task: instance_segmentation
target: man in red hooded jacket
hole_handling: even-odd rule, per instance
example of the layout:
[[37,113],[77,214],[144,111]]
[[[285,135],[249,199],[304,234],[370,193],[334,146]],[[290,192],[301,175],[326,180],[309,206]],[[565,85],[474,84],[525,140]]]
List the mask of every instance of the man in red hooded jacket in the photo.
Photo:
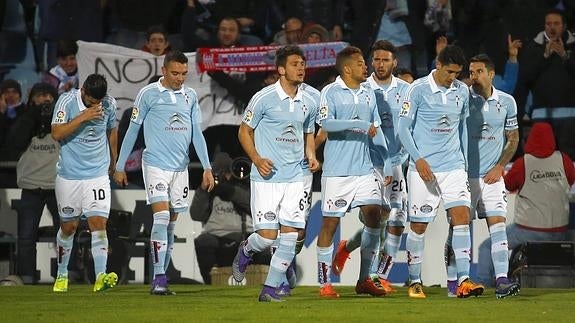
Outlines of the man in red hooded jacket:
[[[514,222],[507,226],[508,248],[512,250],[527,241],[560,241],[568,239],[567,233],[569,220],[569,195],[570,187],[575,181],[575,168],[571,159],[564,153],[557,150],[552,128],[548,123],[539,122],[534,124],[529,134],[525,147],[525,155],[516,160],[504,178],[506,188],[509,192],[516,193]],[[490,242],[488,238],[479,246],[478,272],[478,281],[490,281],[493,276],[490,249]]]

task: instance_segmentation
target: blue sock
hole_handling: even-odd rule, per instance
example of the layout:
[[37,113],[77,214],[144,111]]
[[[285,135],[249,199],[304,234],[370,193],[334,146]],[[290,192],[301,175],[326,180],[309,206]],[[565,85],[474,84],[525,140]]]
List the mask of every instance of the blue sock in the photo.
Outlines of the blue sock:
[[152,261],[154,269],[154,276],[161,275],[165,274],[164,266],[166,257],[167,249],[167,229],[169,222],[170,216],[169,211],[161,211],[153,214],[153,220],[153,226],[152,224],[150,243],[151,241],[151,251]]
[[418,234],[410,230],[407,236],[406,245],[407,252],[408,256],[408,268],[409,274],[410,284],[417,283],[421,283],[421,264],[423,260],[423,254],[425,242],[424,240],[425,234]]
[[287,269],[293,260],[295,255],[295,246],[298,234],[297,232],[290,232],[288,233],[281,233],[279,241],[279,246],[271,258],[269,271],[264,285],[272,287],[278,287],[285,279],[285,274]]
[[322,286],[326,284],[331,284],[331,274],[332,260],[334,247],[332,242],[331,246],[325,247],[317,247],[318,271],[318,281]]
[[68,236],[64,236],[62,229],[59,229],[56,239],[57,240],[58,258],[58,276],[63,275],[67,276],[68,272],[68,266],[71,253],[73,245],[74,234]]
[[489,227],[490,234],[491,240],[491,253],[494,267],[495,277],[496,279],[502,277],[507,277],[509,267],[508,248],[506,229],[505,222],[500,222],[502,223],[497,223]]
[[346,250],[351,253],[359,247],[360,248],[363,231],[363,227],[362,229],[358,229],[354,234],[354,235],[349,238],[346,243]]
[[108,241],[107,234],[106,230],[100,230],[91,232],[91,249],[94,265],[94,271],[96,276],[101,273],[106,273],[107,260],[108,256]]
[[448,236],[444,248],[444,259],[446,268],[447,276],[448,281],[457,281],[457,270],[455,258],[452,245],[453,233],[453,227],[449,226],[448,232]]
[[167,271],[167,269],[169,265],[171,260],[171,256],[173,252],[174,244],[174,238],[175,234],[174,233],[175,225],[176,221],[170,221],[167,227],[167,249],[165,259],[164,267],[164,271]]
[[458,284],[460,284],[464,281],[469,278],[470,262],[470,255],[471,241],[469,229],[469,225],[457,225],[453,227],[453,232],[452,245],[455,256],[457,270]]
[[360,250],[361,258],[360,262],[359,281],[363,281],[370,277],[371,267],[379,251],[380,240],[380,236],[381,228],[372,228],[364,226],[363,231],[361,238],[361,245]]

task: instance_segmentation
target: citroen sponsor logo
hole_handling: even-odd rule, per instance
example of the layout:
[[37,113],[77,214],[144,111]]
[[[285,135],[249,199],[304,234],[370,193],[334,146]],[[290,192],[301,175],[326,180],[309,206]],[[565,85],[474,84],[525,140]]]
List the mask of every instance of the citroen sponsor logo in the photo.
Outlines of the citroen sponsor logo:
[[182,118],[179,113],[173,113],[170,118],[169,121],[169,125],[165,127],[166,132],[167,131],[187,131],[188,127],[186,126],[182,120]]

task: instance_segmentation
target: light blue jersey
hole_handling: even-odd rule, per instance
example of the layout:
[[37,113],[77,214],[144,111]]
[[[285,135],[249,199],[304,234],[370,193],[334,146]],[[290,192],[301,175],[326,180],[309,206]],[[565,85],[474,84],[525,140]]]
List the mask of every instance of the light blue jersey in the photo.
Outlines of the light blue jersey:
[[446,172],[459,169],[466,169],[467,132],[465,120],[469,113],[469,90],[465,83],[455,80],[448,89],[438,86],[433,79],[434,70],[428,75],[417,80],[409,86],[399,117],[398,130],[400,140],[410,156],[410,167],[414,167],[414,162],[420,158],[424,158],[430,166],[433,172]]
[[[374,91],[376,99],[378,112],[381,119],[381,127],[385,136],[391,160],[392,166],[402,165],[407,160],[408,156],[407,152],[403,149],[397,133],[396,127],[398,123],[399,115],[405,94],[410,84],[392,75],[390,85],[384,89],[377,83],[373,74],[366,80]],[[372,146],[371,151],[372,164],[376,167],[383,167],[384,161],[380,154]]]
[[[101,119],[96,119],[85,122],[72,134],[60,141],[61,148],[59,160],[57,164],[57,171],[58,175],[65,179],[74,180],[89,179],[108,175],[108,171],[110,164],[110,153],[107,136],[107,131],[111,129],[115,128],[116,112],[117,107],[115,99],[107,94],[102,100],[103,116]],[[87,108],[82,101],[81,96],[81,91],[77,89],[73,89],[61,95],[56,104],[52,120],[52,125],[62,124],[66,124],[83,112]]]
[[[146,147],[143,153],[143,161],[145,165],[153,166],[168,171],[182,171],[187,168],[189,161],[189,147],[192,140],[193,127],[201,128],[201,113],[196,92],[192,89],[184,85],[181,89],[175,91],[164,87],[161,82],[163,78],[156,82],[148,85],[141,89],[135,100],[131,120],[138,128],[143,124]],[[121,161],[125,148],[123,144],[121,156],[118,162],[117,169],[124,169],[119,165],[124,165],[125,161]],[[129,152],[133,147],[127,147]]]
[[492,94],[486,101],[482,96],[475,93],[471,88],[470,101],[470,114],[467,119],[468,139],[468,152],[469,178],[478,178],[483,177],[496,165],[500,158],[506,141],[506,136],[505,131],[518,129],[517,114],[517,107],[514,98],[510,95],[494,88]]
[[[339,76],[334,82],[328,85],[321,91],[320,108],[318,115],[318,123],[327,131],[327,139],[324,150],[323,176],[328,177],[353,176],[360,176],[370,174],[373,168],[369,150],[370,140],[367,134],[370,125],[374,123],[380,126],[381,122],[376,105],[376,100],[374,92],[367,82],[362,83],[358,90],[350,89]],[[357,126],[340,131],[328,131],[326,124],[332,120],[340,120],[356,122]]]
[[254,130],[255,149],[260,156],[271,160],[274,164],[272,172],[268,177],[262,177],[253,163],[250,175],[252,181],[281,183],[290,182],[299,182],[303,181],[302,163],[304,158],[304,133],[314,133],[314,121],[317,108],[317,100],[306,90],[298,89],[296,96],[292,99],[282,88],[279,81],[264,88],[255,94],[250,101],[243,115],[242,121]]

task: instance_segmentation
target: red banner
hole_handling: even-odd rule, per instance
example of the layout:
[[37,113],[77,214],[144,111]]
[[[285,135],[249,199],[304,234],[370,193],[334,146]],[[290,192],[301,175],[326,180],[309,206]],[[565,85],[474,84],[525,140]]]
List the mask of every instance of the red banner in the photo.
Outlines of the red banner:
[[[196,55],[196,63],[200,72],[219,70],[247,72],[270,71],[275,69],[275,52],[282,46],[252,46],[248,47],[216,48],[198,48]],[[306,58],[306,66],[310,68],[331,66],[335,65],[336,54],[349,44],[342,42],[330,42],[328,43],[304,44],[299,45],[302,49]]]

